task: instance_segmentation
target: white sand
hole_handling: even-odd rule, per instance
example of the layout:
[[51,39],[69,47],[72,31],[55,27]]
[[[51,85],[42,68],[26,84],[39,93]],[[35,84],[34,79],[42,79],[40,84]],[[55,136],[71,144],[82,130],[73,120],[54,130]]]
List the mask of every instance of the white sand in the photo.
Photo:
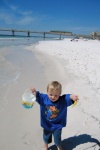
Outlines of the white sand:
[[[75,150],[81,149],[85,149],[96,150],[100,145],[98,146],[97,142],[100,142],[100,81],[100,69],[99,71],[100,63],[100,41],[94,40],[88,40],[80,39],[77,41],[72,41],[69,39],[63,39],[65,40],[47,41],[41,41],[36,45],[35,46],[36,50],[42,53],[52,55],[50,56],[55,56],[55,58],[60,58],[63,62],[63,66],[61,67],[66,70],[66,74],[65,76],[59,67],[59,74],[63,75],[65,81],[63,86],[64,88],[63,93],[71,93],[78,94],[80,99],[79,104],[78,102],[77,106],[72,109],[71,108],[69,109],[68,124],[66,128],[64,128],[63,135],[62,137],[65,142],[63,147],[69,150],[72,149],[77,149]],[[55,71],[56,67],[52,63],[51,61],[51,65]],[[33,49],[33,48],[32,44],[28,49]],[[51,76],[53,76],[53,72],[51,72]],[[69,138],[69,143],[67,139],[67,138]]]
[[[36,46],[32,45],[26,48],[30,53],[23,52],[21,56],[19,51],[18,57],[16,53],[16,58],[18,58],[18,62],[20,69],[22,73],[16,82],[9,87],[9,92],[7,96],[7,100],[8,102],[4,110],[0,114],[0,150],[43,150],[42,132],[42,128],[40,126],[40,120],[39,107],[36,102],[32,109],[24,109],[21,104],[21,97],[23,93],[28,87],[33,86],[38,90],[42,92],[46,92],[46,87],[49,82],[53,80],[57,80],[62,83],[63,89],[63,93],[71,93],[78,94],[80,99],[77,105],[73,108],[69,106],[68,115],[68,122],[67,127],[63,129],[62,139],[63,146],[65,150],[73,150],[71,149],[80,150],[99,150],[100,143],[100,90],[99,69],[100,63],[99,59],[100,51],[100,41],[86,41],[80,40],[77,42],[75,41],[71,42],[70,39],[63,39],[65,40],[49,41],[41,41]],[[51,150],[56,150],[54,142],[50,144]],[[16,51],[19,49],[25,48],[17,46]],[[7,53],[9,49],[8,47]],[[33,53],[32,55],[31,50]]]
[[[84,103],[82,99],[82,107],[86,110],[84,111],[88,110],[88,112],[100,121],[100,99],[99,101],[100,95],[100,69],[99,71],[100,63],[100,41],[95,41],[91,40],[87,41],[79,40],[78,42],[74,41],[72,42],[68,39],[64,39],[66,40],[58,41],[53,41],[39,42],[39,43],[35,48],[41,52],[46,53],[53,56],[58,57],[64,60],[65,62],[65,67],[68,71],[69,72],[75,76],[77,80],[83,80],[81,81],[85,83],[81,84],[81,89],[80,86],[77,90],[76,87],[77,87],[79,83],[76,82],[74,86],[76,86],[72,92],[78,92],[78,93],[80,96],[79,89],[82,91],[82,96],[84,100]],[[87,85],[87,88],[90,88],[91,94],[85,89],[83,84]],[[66,90],[68,86],[68,84],[67,83],[66,86]],[[89,109],[87,107],[93,107]],[[89,102],[86,100],[89,99]],[[66,78],[67,80],[67,75]],[[84,107],[85,104],[85,109]],[[90,113],[89,111],[90,109]]]

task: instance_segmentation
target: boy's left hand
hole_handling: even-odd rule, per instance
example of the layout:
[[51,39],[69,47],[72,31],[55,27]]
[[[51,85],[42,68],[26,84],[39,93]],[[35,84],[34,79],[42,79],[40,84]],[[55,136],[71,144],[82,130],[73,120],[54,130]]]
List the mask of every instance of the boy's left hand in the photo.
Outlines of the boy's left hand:
[[74,101],[78,101],[79,100],[78,95],[70,95],[70,99]]

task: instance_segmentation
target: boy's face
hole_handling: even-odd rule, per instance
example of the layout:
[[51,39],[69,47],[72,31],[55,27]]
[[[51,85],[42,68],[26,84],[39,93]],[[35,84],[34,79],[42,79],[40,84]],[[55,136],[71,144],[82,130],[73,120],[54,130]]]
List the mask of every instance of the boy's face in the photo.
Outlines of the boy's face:
[[57,101],[58,100],[61,93],[60,91],[52,91],[48,90],[47,94],[48,94],[49,99],[53,102]]

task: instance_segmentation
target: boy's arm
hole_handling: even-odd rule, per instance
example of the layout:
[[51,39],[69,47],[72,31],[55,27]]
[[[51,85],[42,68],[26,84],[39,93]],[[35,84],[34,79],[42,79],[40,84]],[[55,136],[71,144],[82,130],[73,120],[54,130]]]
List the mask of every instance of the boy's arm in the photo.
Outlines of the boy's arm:
[[77,95],[70,94],[66,94],[65,96],[67,107],[75,103],[76,101],[77,103],[78,97]]
[[74,102],[71,98],[71,94],[65,94],[67,95],[63,95],[65,96],[66,104],[67,107],[72,105]]
[[33,87],[30,88],[30,89],[34,96],[35,94],[36,98],[36,102],[41,105],[45,104],[44,103],[44,101],[46,94],[41,93],[38,91]]

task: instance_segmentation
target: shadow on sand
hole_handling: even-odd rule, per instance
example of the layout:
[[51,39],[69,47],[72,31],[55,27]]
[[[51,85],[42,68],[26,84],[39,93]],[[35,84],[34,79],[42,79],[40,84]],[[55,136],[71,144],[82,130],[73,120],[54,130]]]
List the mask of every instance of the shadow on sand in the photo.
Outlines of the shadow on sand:
[[[89,142],[94,143],[94,145],[90,147],[93,147],[97,145],[100,147],[100,143],[97,139],[93,138],[89,135],[85,134],[81,134],[83,135],[80,135],[68,138],[63,140],[62,143],[63,149],[66,150],[66,149],[71,150],[78,146],[78,145],[88,143]],[[51,149],[53,150],[57,150],[57,149],[55,145],[51,146],[50,145],[49,150]],[[99,148],[98,150],[100,150]]]

